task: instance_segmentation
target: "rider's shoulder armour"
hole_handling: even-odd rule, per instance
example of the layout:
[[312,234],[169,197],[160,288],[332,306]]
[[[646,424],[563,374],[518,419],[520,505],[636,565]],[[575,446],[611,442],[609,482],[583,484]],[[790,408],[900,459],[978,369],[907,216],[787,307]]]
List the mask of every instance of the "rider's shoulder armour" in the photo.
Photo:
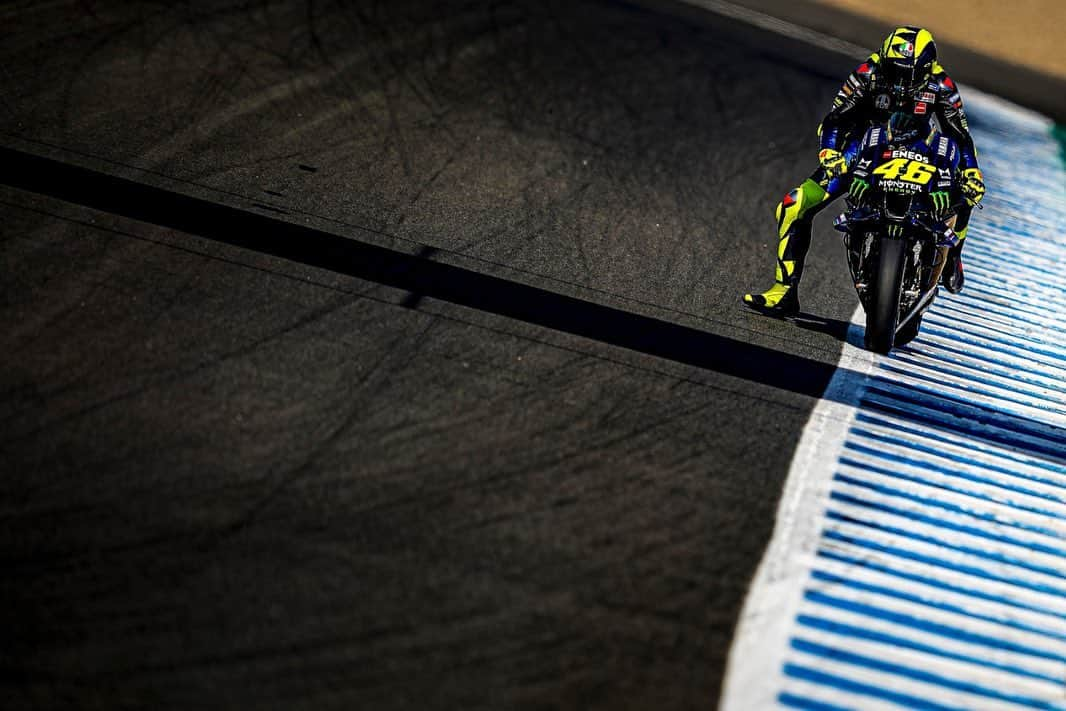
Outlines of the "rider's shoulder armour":
[[934,63],[933,67],[933,71],[930,78],[930,84],[935,85],[935,89],[939,96],[940,101],[956,109],[961,108],[962,103],[960,94],[956,85],[952,78],[948,75],[943,66],[938,63]]

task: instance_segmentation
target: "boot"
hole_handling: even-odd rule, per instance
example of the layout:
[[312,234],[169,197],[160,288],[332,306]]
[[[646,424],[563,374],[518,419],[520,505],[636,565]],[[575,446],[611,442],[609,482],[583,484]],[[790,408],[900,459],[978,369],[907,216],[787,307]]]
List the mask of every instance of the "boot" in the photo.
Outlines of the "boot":
[[776,282],[769,290],[759,294],[744,294],[743,303],[750,308],[765,315],[781,318],[796,316],[800,310],[798,294],[798,283],[791,285]]
[[963,288],[965,279],[961,254],[963,243],[961,242],[949,250],[946,257],[946,263],[940,278],[940,284],[952,294],[957,294],[961,292]]

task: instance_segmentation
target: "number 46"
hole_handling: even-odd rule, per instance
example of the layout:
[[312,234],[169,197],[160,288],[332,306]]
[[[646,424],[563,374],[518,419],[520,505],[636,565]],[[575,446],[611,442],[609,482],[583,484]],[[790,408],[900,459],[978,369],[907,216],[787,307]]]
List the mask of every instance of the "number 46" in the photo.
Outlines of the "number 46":
[[893,180],[898,179],[903,181],[920,185],[924,185],[929,182],[936,171],[935,166],[904,158],[895,158],[876,168],[873,173],[882,176],[886,179]]

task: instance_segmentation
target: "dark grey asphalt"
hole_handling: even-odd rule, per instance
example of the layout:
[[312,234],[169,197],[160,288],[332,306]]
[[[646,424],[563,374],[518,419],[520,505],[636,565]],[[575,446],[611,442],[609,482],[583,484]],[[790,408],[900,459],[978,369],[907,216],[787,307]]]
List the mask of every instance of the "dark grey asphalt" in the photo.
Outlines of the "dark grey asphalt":
[[838,244],[823,225],[805,284],[806,327],[754,317],[737,306],[740,292],[769,282],[775,199],[812,167],[813,129],[850,63],[726,22],[695,25],[614,3],[436,3],[408,0],[389,3],[14,3],[0,7],[0,364],[0,630],[0,693],[12,708],[704,708],[714,705],[736,615],[764,544],[798,434],[839,353],[843,324],[855,307]]

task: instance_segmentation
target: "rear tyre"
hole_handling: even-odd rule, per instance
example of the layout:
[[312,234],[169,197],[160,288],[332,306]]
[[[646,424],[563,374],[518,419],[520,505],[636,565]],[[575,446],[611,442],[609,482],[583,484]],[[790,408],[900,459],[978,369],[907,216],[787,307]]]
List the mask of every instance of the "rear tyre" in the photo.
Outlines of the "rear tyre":
[[903,240],[897,239],[881,238],[880,243],[880,252],[877,273],[877,280],[870,298],[866,316],[865,344],[868,349],[878,353],[887,354],[895,344],[895,332],[898,321],[905,244]]

